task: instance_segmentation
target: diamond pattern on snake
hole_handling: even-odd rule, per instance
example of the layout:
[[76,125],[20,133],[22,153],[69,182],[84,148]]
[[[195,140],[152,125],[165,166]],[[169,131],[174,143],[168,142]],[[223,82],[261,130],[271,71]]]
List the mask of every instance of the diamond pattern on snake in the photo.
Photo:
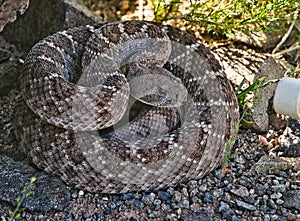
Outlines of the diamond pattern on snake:
[[29,159],[39,168],[47,172],[60,177],[66,184],[92,192],[117,193],[133,191],[155,190],[194,179],[198,180],[217,167],[225,154],[226,142],[232,138],[234,129],[239,119],[238,108],[235,94],[220,65],[210,51],[191,35],[174,27],[157,23],[133,20],[113,22],[75,28],[59,32],[47,37],[36,44],[27,55],[20,80],[22,99],[16,119],[18,138]]

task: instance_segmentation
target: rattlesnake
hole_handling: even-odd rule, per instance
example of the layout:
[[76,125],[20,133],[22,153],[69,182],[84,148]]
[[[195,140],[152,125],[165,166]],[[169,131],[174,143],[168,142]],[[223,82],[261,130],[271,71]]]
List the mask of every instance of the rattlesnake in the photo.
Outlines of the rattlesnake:
[[[21,145],[32,162],[38,167],[61,178],[68,184],[88,191],[113,193],[144,190],[157,189],[167,186],[173,186],[180,182],[192,179],[199,179],[217,166],[225,154],[226,142],[230,140],[238,120],[238,109],[235,95],[218,62],[208,49],[187,33],[171,26],[141,21],[123,21],[75,28],[59,32],[47,37],[35,45],[26,57],[20,78],[23,101],[19,106],[16,120],[18,137]],[[138,109],[134,119],[128,123],[128,112],[125,105],[138,107],[143,106],[142,111]],[[124,123],[117,130],[116,126],[122,117]],[[133,97],[133,102],[128,102],[130,90]],[[114,130],[100,130],[107,127],[113,128]],[[138,94],[145,88],[146,94]]]

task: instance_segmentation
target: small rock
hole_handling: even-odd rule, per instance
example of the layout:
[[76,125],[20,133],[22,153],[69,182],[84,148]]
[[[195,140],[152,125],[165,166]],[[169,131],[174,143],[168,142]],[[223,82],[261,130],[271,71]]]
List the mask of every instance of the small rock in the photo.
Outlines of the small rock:
[[265,221],[270,221],[271,219],[270,220],[270,215],[269,214],[265,214],[263,218],[264,220]]
[[252,172],[255,171],[260,174],[279,174],[279,171],[292,169],[293,168],[300,168],[300,157],[299,159],[295,158],[294,159],[288,158],[278,157],[269,155],[265,155],[256,163],[255,163],[251,169]]
[[234,159],[236,160],[234,161],[240,164],[244,164],[245,162],[245,161],[241,155],[235,155]]
[[176,203],[180,202],[182,195],[180,192],[176,191],[175,192],[173,195],[171,201],[172,199],[172,202]]
[[158,216],[158,212],[156,211],[151,211],[151,213],[149,215],[150,218],[156,218]]
[[285,192],[286,188],[286,186],[284,185],[274,185],[276,186],[272,186],[272,190],[275,191],[281,192]]
[[243,197],[243,198],[250,195],[249,194],[249,193],[246,187],[242,186],[239,186],[235,189],[231,189],[231,192],[237,196]]
[[280,193],[275,193],[270,196],[272,200],[273,199],[278,199],[282,197],[282,194]]
[[76,191],[74,192],[73,192],[71,196],[72,196],[73,199],[75,199],[79,196],[78,195]]
[[190,206],[190,207],[194,212],[198,212],[200,210],[201,206],[199,203],[195,203]]
[[133,195],[135,194],[131,193],[125,193],[127,194],[123,194],[121,198],[123,198],[121,199],[125,201],[128,200],[133,199]]
[[248,210],[252,211],[256,209],[256,207],[252,205],[242,201],[236,199],[235,201],[238,206]]
[[275,203],[272,199],[269,199],[268,202],[268,206],[269,204],[270,208],[275,209],[277,209],[277,207]]
[[168,192],[160,191],[158,191],[158,196],[161,200],[165,201],[169,200],[171,196],[170,195]]
[[101,221],[103,218],[103,217],[102,213],[98,212],[95,213],[96,218],[100,219]]
[[165,220],[170,221],[176,220],[176,214],[167,214],[165,218]]
[[200,185],[198,189],[199,189],[200,192],[206,192],[207,190],[207,184],[206,183],[201,185]]
[[230,206],[228,204],[221,201],[220,205],[218,209],[218,211],[222,213],[222,217],[226,219],[226,218],[231,217],[233,216],[234,212],[231,208],[230,210]]
[[142,198],[142,202],[146,204],[146,205],[150,205],[154,200],[154,196],[153,198],[151,195],[144,195]]
[[159,210],[161,206],[160,207],[161,203],[161,200],[157,199],[155,199],[153,203],[155,207],[155,210]]
[[144,207],[144,203],[141,201],[136,199],[132,199],[131,201],[130,199],[130,202],[133,206],[138,207],[142,207],[140,208]]
[[87,219],[88,218],[90,217],[90,214],[88,213],[84,213],[83,218]]
[[188,210],[189,206],[189,201],[187,199],[183,199],[183,200],[179,202],[178,207],[181,208],[187,208]]
[[285,202],[281,199],[277,199],[276,201],[277,202],[275,203],[280,205],[284,203]]
[[204,197],[204,202],[210,203],[214,203],[216,201],[215,197],[209,194],[205,194]]
[[188,188],[183,187],[185,188],[182,188],[182,194],[187,197],[189,196],[187,189]]
[[84,191],[80,190],[78,194],[78,196],[83,196],[84,195]]

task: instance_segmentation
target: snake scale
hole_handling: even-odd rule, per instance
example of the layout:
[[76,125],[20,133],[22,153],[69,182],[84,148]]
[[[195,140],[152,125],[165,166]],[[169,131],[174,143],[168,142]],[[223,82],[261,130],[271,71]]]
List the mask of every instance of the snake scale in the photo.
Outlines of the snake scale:
[[[69,185],[92,192],[118,193],[123,192],[158,189],[193,179],[199,179],[218,166],[225,154],[226,142],[232,138],[233,132],[239,118],[237,102],[234,92],[219,63],[208,49],[187,33],[171,26],[142,21],[121,21],[74,28],[56,33],[38,42],[27,55],[22,70],[20,81],[23,100],[19,106],[16,119],[18,138],[29,159],[39,168],[47,172],[58,176]],[[138,112],[131,117],[130,111],[135,106]],[[179,92],[186,89],[186,94]],[[125,122],[117,127],[118,122]],[[145,91],[141,96],[139,91]]]

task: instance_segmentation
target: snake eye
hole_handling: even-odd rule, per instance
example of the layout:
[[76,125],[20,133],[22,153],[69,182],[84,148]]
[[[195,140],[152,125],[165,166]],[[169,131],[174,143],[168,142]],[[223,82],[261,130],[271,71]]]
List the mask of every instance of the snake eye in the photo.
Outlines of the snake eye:
[[166,90],[160,87],[158,87],[158,92],[160,96],[165,96],[166,94]]

